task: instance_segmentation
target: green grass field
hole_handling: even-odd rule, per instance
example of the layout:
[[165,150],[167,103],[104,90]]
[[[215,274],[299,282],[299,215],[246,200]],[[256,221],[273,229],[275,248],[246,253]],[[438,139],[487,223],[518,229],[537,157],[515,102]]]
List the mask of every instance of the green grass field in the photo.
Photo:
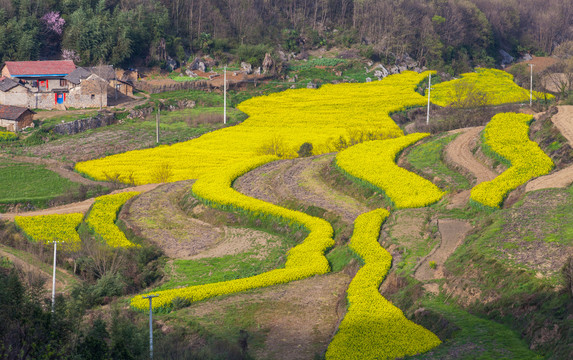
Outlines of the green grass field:
[[9,203],[28,202],[37,203],[46,202],[51,199],[61,195],[70,190],[76,190],[78,185],[64,178],[42,166],[24,163],[18,163],[10,160],[0,159],[0,203]]
[[170,276],[170,280],[166,283],[161,285],[157,290],[171,289],[176,287],[206,284],[248,277],[260,274],[274,269],[283,267],[286,260],[286,254],[288,250],[296,244],[290,237],[282,235],[278,239],[275,237],[265,245],[255,245],[251,250],[235,255],[229,255],[221,257],[192,260],[185,260],[177,259],[173,261],[173,265],[167,264],[165,270]]
[[429,141],[417,146],[414,146],[407,156],[407,160],[418,173],[431,180],[437,179],[437,185],[441,188],[446,190],[459,189],[470,189],[470,184],[467,178],[458,172],[451,169],[447,166],[443,160],[443,153],[445,146],[455,139],[458,135],[452,135],[433,138]]
[[472,360],[524,359],[533,360],[543,358],[529,349],[525,341],[520,338],[518,334],[501,324],[475,316],[454,306],[444,304],[442,299],[435,299],[423,302],[425,308],[441,315],[448,321],[458,327],[452,338],[448,339],[440,346],[427,353],[411,357],[405,359],[441,359]]

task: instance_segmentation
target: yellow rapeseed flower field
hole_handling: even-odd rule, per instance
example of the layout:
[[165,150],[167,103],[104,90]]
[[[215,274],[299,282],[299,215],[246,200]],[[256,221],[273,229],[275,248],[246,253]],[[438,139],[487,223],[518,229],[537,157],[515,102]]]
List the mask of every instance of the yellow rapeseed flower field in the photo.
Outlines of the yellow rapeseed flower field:
[[402,137],[393,139],[372,141],[356,145],[341,152],[336,156],[336,165],[344,171],[352,176],[367,182],[384,191],[385,195],[399,208],[424,207],[440,200],[444,193],[431,182],[396,165],[395,158],[402,150],[430,134],[425,133],[415,133]]
[[485,128],[483,134],[483,140],[486,148],[498,155],[503,160],[511,165],[507,170],[493,180],[476,185],[471,191],[471,200],[491,208],[499,208],[508,192],[536,177],[549,173],[554,167],[552,160],[539,148],[538,144],[529,139],[529,124],[533,119],[532,115],[512,113],[502,113],[494,116]]
[[[247,278],[215,283],[161,291],[152,293],[160,296],[153,300],[153,308],[170,308],[174,299],[178,298],[190,301],[197,301],[220,295],[234,293],[250,289],[285,283],[330,271],[330,267],[323,253],[330,247],[334,245],[333,234],[333,229],[327,221],[299,212],[283,208],[242,194],[232,189],[231,185],[236,178],[253,169],[277,158],[270,156],[245,161],[228,168],[217,171],[201,177],[194,185],[192,190],[195,196],[212,206],[228,210],[244,211],[255,217],[270,217],[291,225],[301,226],[309,230],[309,234],[303,242],[289,251],[285,267]],[[139,295],[131,299],[131,306],[140,310],[146,310],[148,306],[148,300]]]
[[172,145],[134,151],[76,164],[76,170],[98,180],[105,180],[107,176],[119,175],[125,181],[132,177],[137,184],[158,182],[153,172],[165,165],[173,172],[168,181],[195,179],[209,172],[261,155],[261,147],[278,139],[284,149],[283,157],[296,157],[296,152],[303,143],[308,142],[313,144],[315,154],[333,151],[332,142],[356,130],[375,133],[380,137],[387,138],[402,136],[402,130],[389,118],[389,113],[402,110],[408,107],[425,105],[425,98],[415,91],[418,84],[428,77],[429,73],[404,72],[372,83],[325,85],[317,89],[297,89],[254,98],[241,103],[238,108],[249,115],[248,119],[239,125],[215,131],[189,141]]
[[16,140],[18,137],[17,133],[5,131],[0,131],[0,142],[5,141],[9,141]]
[[70,251],[75,251],[79,250],[81,240],[76,230],[83,218],[83,214],[79,213],[74,213],[70,214],[65,214],[45,215],[25,217],[26,216],[15,216],[15,222],[16,226],[21,229],[28,238],[35,242],[40,242],[46,244],[56,241],[62,242],[61,248]]
[[390,215],[387,210],[379,209],[361,215],[355,220],[354,231],[349,246],[355,252],[363,259],[364,265],[357,273],[350,284],[347,293],[349,305],[347,312],[326,352],[326,360],[347,360],[394,359],[427,351],[437,346],[441,343],[438,337],[431,332],[407,319],[402,311],[381,296],[378,289],[391,266],[392,256],[378,244],[378,238],[383,221]]
[[[432,86],[431,97],[431,102],[441,106],[457,106],[461,107],[483,105],[496,105],[521,102],[529,102],[530,95],[529,90],[519,87],[513,80],[513,75],[501,70],[491,69],[477,68],[475,73],[464,73],[461,78],[437,84]],[[553,99],[554,95],[538,92],[533,92],[533,100],[544,99]]]
[[119,194],[101,196],[95,199],[95,202],[86,218],[85,222],[93,233],[102,239],[109,247],[129,247],[138,246],[127,239],[124,234],[115,224],[118,212],[125,202],[131,198],[139,194],[139,192],[124,192]]

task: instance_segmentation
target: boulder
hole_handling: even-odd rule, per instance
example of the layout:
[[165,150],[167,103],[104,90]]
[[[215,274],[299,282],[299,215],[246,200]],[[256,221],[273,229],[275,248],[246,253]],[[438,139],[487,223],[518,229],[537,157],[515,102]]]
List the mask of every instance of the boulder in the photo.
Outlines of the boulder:
[[524,55],[521,59],[521,61],[528,61],[533,60],[533,57],[528,53]]
[[172,58],[171,57],[167,57],[166,64],[167,68],[171,71],[175,70],[178,66],[176,61]]
[[261,73],[261,67],[257,67],[254,71],[254,75],[260,75]]
[[205,63],[200,60],[199,58],[195,58],[189,67],[192,70],[198,70],[204,72],[205,72],[206,68]]
[[369,77],[368,77],[365,79],[367,83],[371,82],[373,80]]
[[501,49],[500,48],[499,52],[502,57],[501,63],[502,65],[506,65],[510,64],[514,61],[514,57],[513,57],[505,51]]
[[395,65],[393,66],[388,70],[390,74],[396,74],[400,73],[400,70],[398,66]]
[[247,74],[251,74],[253,72],[252,65],[248,63],[244,62],[241,62],[241,70]]
[[278,53],[280,60],[283,61],[283,62],[288,60],[287,56],[286,55],[283,51],[279,50]]
[[310,89],[316,89],[318,88],[317,84],[316,84],[311,81],[307,84],[307,88]]
[[186,69],[185,72],[186,75],[190,77],[194,77],[193,78],[198,76],[198,75],[194,73],[194,72],[189,69]]

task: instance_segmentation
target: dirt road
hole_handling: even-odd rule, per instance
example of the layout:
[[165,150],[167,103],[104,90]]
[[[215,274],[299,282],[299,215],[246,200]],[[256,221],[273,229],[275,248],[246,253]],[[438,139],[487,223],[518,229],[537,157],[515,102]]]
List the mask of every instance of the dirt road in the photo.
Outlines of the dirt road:
[[[525,190],[527,192],[549,188],[563,188],[569,186],[573,181],[573,165],[568,167],[554,173],[534,179],[527,184]],[[558,106],[558,113],[551,118],[552,121],[564,137],[568,140],[569,144],[573,147],[573,106]]]
[[370,210],[353,198],[352,198],[331,188],[320,179],[320,170],[331,162],[334,155],[329,154],[318,156],[288,160],[276,161],[260,167],[242,176],[235,182],[234,187],[240,192],[253,197],[276,204],[287,199],[295,198],[302,203],[319,207],[337,214],[347,223],[352,223],[357,216]]
[[[463,241],[468,232],[473,228],[467,221],[465,221],[454,219],[444,219],[438,221],[438,227],[441,238],[440,244],[429,253],[425,258],[421,260],[416,269],[414,275],[415,278],[421,281],[427,281],[443,277],[442,271],[442,267],[448,258]],[[436,268],[432,269],[429,264],[431,261],[435,262]]]
[[[82,213],[86,213],[95,200],[95,197],[81,202],[73,203],[46,209],[28,212],[14,213],[6,213],[0,214],[0,220],[14,221],[14,216],[33,216],[44,215],[59,214]],[[131,191],[148,192],[161,184],[148,184],[139,186],[121,189],[113,191],[112,194]]]
[[497,175],[496,173],[476,159],[471,150],[478,138],[480,133],[484,127],[472,127],[458,130],[461,134],[449,144],[446,148],[445,156],[447,161],[461,168],[469,173],[476,178],[475,185],[485,181],[492,181]]

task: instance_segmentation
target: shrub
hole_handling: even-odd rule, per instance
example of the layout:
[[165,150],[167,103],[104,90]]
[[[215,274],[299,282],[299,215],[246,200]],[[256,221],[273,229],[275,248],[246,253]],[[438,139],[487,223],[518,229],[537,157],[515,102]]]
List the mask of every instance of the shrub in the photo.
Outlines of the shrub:
[[310,143],[307,142],[303,143],[297,152],[299,157],[307,157],[312,156],[313,145]]

